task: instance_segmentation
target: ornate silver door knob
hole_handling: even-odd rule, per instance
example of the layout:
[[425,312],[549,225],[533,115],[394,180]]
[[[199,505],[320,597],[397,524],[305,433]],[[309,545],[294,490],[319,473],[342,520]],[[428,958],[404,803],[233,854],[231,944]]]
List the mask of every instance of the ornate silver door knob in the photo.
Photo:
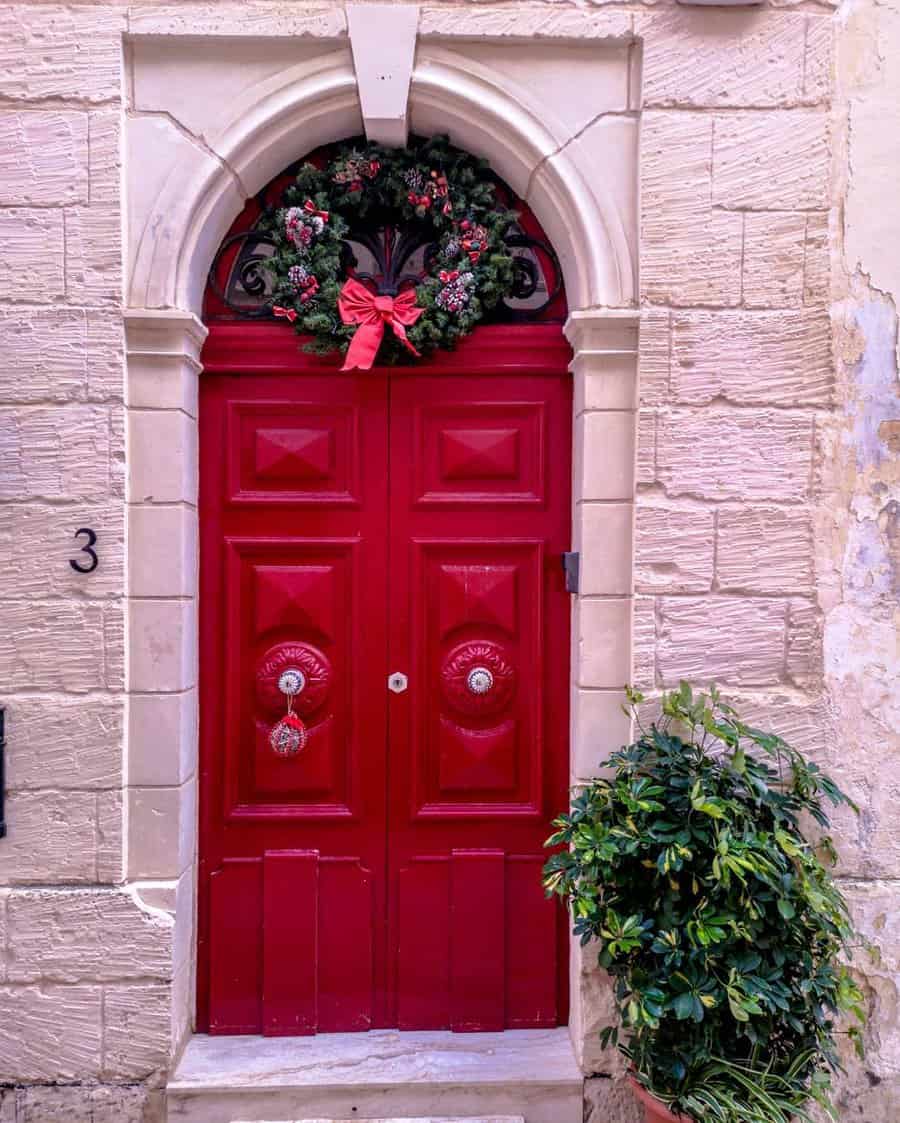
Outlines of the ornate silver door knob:
[[481,695],[485,694],[490,691],[494,684],[494,680],[492,672],[486,667],[482,666],[478,666],[471,669],[467,676],[467,687],[472,694]]
[[297,668],[289,667],[282,672],[278,679],[278,688],[285,696],[292,697],[302,692],[306,684],[306,678],[302,671]]
[[388,687],[390,691],[398,694],[406,691],[408,684],[408,680],[406,675],[400,672],[394,672],[388,678]]

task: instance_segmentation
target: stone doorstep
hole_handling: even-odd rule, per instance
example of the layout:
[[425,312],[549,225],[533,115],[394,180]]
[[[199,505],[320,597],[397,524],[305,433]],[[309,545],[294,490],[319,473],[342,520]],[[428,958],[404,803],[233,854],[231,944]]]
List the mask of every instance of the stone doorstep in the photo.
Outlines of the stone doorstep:
[[583,1107],[583,1077],[574,1059],[567,1028],[552,1030],[528,1030],[499,1033],[403,1032],[388,1030],[294,1038],[249,1036],[193,1036],[167,1085],[168,1123],[276,1123],[352,1123],[581,1123]]

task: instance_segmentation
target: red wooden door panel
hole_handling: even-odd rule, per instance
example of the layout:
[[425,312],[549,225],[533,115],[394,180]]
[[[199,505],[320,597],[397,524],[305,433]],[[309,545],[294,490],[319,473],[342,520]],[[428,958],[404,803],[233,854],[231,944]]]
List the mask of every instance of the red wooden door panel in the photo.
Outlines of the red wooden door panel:
[[570,520],[570,397],[566,375],[537,375],[525,369],[514,377],[415,375],[393,378],[390,393],[391,463],[390,664],[409,676],[409,689],[389,701],[389,901],[392,906],[391,953],[397,955],[393,1014],[402,1028],[481,1030],[556,1025],[561,1014],[557,911],[541,892],[540,869],[549,817],[566,788],[568,767],[568,610],[559,555],[567,548]]
[[[288,1034],[363,1029],[384,1023],[384,925],[385,899],[386,765],[386,596],[376,594],[386,584],[387,458],[387,379],[354,379],[303,373],[302,368],[275,376],[211,375],[201,383],[201,710],[203,843],[200,917],[201,963],[208,972],[199,985],[198,1020],[211,1032]],[[308,726],[309,744],[295,757],[277,757],[266,740],[270,727],[287,709],[276,682],[286,666],[299,666],[307,681],[294,706]]]
[[[566,1019],[565,917],[540,891],[542,844],[568,783],[568,605],[560,562],[570,527],[570,388],[561,338],[532,355],[485,350],[468,366],[461,351],[411,370],[343,375],[297,353],[290,332],[256,329],[273,347],[254,352],[246,330],[213,329],[201,385],[201,843],[198,992],[198,1027],[216,1033],[296,1034],[387,1026],[481,1030],[555,1025]],[[306,682],[294,705],[308,726],[309,742],[296,757],[277,757],[266,735],[287,708],[276,681],[286,666],[300,667]],[[391,693],[386,680],[396,670],[409,678],[405,692]]]

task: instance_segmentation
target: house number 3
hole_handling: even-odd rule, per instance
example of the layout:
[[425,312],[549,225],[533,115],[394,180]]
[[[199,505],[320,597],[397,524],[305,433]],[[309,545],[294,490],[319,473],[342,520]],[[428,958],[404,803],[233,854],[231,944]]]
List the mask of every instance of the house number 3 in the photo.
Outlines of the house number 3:
[[89,574],[97,568],[99,561],[97,554],[93,547],[97,544],[97,536],[94,530],[89,528],[79,528],[73,536],[77,539],[84,537],[86,541],[80,548],[81,553],[87,555],[88,560],[70,559],[69,565],[77,572],[83,574]]

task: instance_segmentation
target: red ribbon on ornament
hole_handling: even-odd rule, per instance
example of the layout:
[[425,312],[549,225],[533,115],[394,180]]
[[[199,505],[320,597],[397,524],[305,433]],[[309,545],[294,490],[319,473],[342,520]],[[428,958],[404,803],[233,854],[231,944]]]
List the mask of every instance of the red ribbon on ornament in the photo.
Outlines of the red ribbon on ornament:
[[303,210],[312,216],[320,217],[324,222],[327,223],[329,219],[329,212],[320,210],[316,208],[312,200],[307,199],[303,205]]
[[406,290],[396,297],[376,295],[355,279],[351,278],[346,281],[339,296],[338,307],[343,323],[359,325],[350,343],[342,370],[360,369],[367,370],[372,367],[387,324],[391,327],[395,335],[411,354],[419,358],[419,353],[408,340],[405,328],[416,323],[425,310],[415,305],[416,295],[414,290]]
[[291,323],[295,322],[297,318],[297,310],[285,308],[281,306],[273,306],[273,313],[275,317],[286,318]]
[[441,270],[439,274],[439,280],[445,284],[455,281],[459,278],[459,270],[445,271]]

